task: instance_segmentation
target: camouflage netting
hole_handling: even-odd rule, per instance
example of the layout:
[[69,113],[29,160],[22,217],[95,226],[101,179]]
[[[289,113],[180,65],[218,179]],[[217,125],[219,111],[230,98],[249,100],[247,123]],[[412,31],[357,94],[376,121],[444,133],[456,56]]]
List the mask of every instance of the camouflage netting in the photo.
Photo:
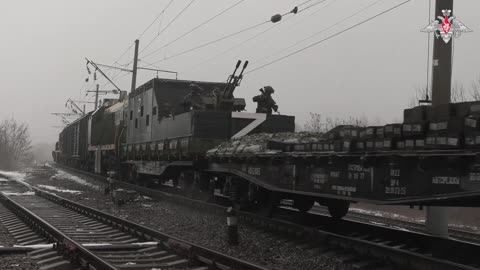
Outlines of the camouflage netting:
[[225,142],[212,149],[207,152],[208,155],[220,155],[243,154],[253,154],[266,153],[270,154],[280,152],[280,150],[276,150],[268,149],[267,144],[269,141],[273,142],[293,144],[304,143],[310,143],[319,142],[325,140],[324,135],[320,133],[306,132],[298,132],[296,133],[288,132],[278,133],[274,134],[266,133],[262,133],[245,136]]

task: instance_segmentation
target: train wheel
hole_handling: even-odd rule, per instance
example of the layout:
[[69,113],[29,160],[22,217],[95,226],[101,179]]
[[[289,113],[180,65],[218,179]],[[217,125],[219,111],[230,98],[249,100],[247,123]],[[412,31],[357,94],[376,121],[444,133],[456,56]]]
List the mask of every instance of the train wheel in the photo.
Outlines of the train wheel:
[[278,206],[279,205],[282,198],[280,193],[266,190],[265,189],[263,193],[262,191],[262,200],[260,200],[256,208],[256,213],[260,215],[268,217],[272,217],[275,210]]
[[199,172],[194,172],[194,182],[193,180],[194,189],[193,187],[194,193],[194,198],[200,200],[207,202],[215,200],[214,199],[214,182],[212,178],[207,175]]
[[128,175],[128,182],[131,183],[136,184],[137,180],[139,176],[137,171],[136,166],[132,165],[129,170]]
[[338,200],[332,200],[327,203],[328,210],[332,218],[337,219],[341,219],[348,213],[350,202],[346,201]]
[[297,209],[302,213],[305,213],[309,211],[313,206],[315,202],[313,199],[303,198],[297,198],[299,199],[294,199],[294,202],[293,207]]

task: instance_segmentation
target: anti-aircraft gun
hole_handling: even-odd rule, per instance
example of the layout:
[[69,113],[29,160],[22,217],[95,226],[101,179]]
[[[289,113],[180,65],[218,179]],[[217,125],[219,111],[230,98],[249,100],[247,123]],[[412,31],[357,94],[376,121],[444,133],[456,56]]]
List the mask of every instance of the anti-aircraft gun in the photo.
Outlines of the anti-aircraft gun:
[[243,78],[243,74],[245,70],[249,63],[248,61],[245,62],[242,69],[239,74],[240,75],[235,75],[241,64],[239,59],[233,73],[228,77],[227,84],[223,90],[219,94],[217,98],[217,106],[216,106],[219,110],[242,111],[245,109],[246,104],[245,99],[241,98],[234,98],[233,93],[236,87],[239,86]]
[[245,62],[242,69],[238,75],[235,74],[241,65],[241,60],[238,60],[233,73],[229,77],[226,83],[223,87],[215,87],[212,89],[207,89],[193,82],[189,85],[190,92],[186,95],[181,103],[184,107],[185,111],[196,110],[212,110],[232,112],[233,111],[244,111],[246,104],[244,98],[235,98],[233,95],[235,88],[240,85],[243,78],[243,73],[248,65],[248,61]]

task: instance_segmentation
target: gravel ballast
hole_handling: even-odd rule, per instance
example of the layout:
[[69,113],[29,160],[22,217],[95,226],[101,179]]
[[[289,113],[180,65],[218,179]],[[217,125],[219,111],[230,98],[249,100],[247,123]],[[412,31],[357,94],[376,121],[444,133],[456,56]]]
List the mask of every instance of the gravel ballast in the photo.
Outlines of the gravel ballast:
[[[2,222],[0,220],[0,247],[10,247],[16,244],[16,240],[14,238],[9,232]],[[0,204],[0,214],[8,211],[4,206]]]
[[241,259],[273,269],[335,269],[333,258],[322,256],[318,249],[305,250],[296,246],[298,242],[281,239],[272,235],[246,225],[239,224],[239,231],[240,245],[232,247],[226,243],[226,221],[225,217],[197,211],[191,208],[164,201],[156,201],[144,196],[138,196],[137,201],[128,203],[120,207],[115,206],[110,197],[103,194],[104,183],[87,177],[83,177],[90,185],[81,184],[77,181],[70,181],[68,175],[61,173],[66,179],[61,178],[55,168],[47,167],[43,169],[30,171],[25,181],[35,186],[42,185],[54,186],[61,189],[80,191],[81,193],[64,192],[56,190],[49,191],[71,200],[106,212],[127,220],[132,221],[181,239],[192,242]]
[[29,256],[25,254],[18,254],[12,255],[14,254],[10,254],[6,255],[0,255],[0,269],[5,270],[34,270],[39,269],[38,265]]

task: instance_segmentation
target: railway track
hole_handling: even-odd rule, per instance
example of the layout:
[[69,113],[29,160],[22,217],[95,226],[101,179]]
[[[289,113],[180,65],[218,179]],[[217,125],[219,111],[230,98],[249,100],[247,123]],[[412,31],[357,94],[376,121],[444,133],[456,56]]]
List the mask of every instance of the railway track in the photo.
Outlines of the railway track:
[[[349,220],[356,221],[371,223],[384,226],[391,227],[398,229],[404,229],[422,233],[426,232],[426,228],[424,223],[389,218],[389,217],[373,215],[354,211],[350,211],[345,218]],[[449,236],[459,240],[480,243],[480,234],[472,231],[462,230],[450,227],[449,230]],[[312,212],[317,213],[324,215],[328,215],[328,210],[324,208],[314,206]]]
[[[84,269],[191,269],[199,270],[214,269],[264,269],[264,268],[199,246],[167,235],[73,202],[47,192],[31,187],[35,193],[31,192],[25,187],[14,182],[10,185],[3,185],[3,190],[9,190],[0,193],[0,200],[4,206],[2,214],[2,223],[6,224],[9,231],[15,235],[22,234],[19,244],[36,244],[55,243],[50,247],[40,248],[30,252],[30,256],[45,269],[56,269],[61,266],[67,269],[76,269],[80,266]],[[30,251],[33,247],[26,245],[23,251]],[[75,263],[71,266],[65,266],[71,262]]]
[[[407,231],[403,229],[396,229],[364,222],[345,220],[338,222],[334,222],[329,218],[321,215],[309,213],[306,217],[301,215],[296,211],[279,208],[274,219],[260,216],[246,212],[239,212],[239,221],[256,227],[275,237],[279,237],[289,241],[295,239],[295,245],[327,255],[359,269],[378,269],[394,265],[394,269],[480,269],[480,261],[477,257],[480,250],[480,246],[474,243],[450,239],[441,239],[432,237],[423,233]],[[171,201],[203,211],[209,211],[224,215],[225,208],[219,205],[211,204],[122,182],[115,181],[115,185],[122,188],[134,190],[154,198]],[[105,177],[72,169],[65,169],[105,181]],[[319,227],[314,224],[324,224]]]

